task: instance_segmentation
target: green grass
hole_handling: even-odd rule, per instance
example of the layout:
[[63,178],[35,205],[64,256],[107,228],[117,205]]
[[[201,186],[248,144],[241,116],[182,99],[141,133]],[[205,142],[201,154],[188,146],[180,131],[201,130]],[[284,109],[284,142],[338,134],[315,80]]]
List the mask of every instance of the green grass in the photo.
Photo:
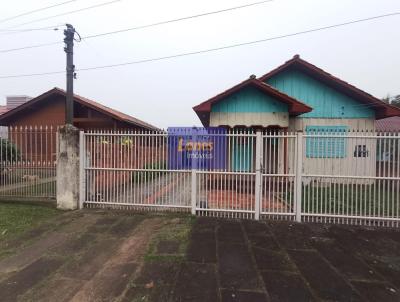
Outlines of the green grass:
[[0,241],[2,241],[10,239],[25,231],[38,225],[42,222],[61,213],[58,209],[41,206],[33,205],[16,204],[6,203],[0,203]]
[[16,196],[25,195],[35,197],[42,197],[55,198],[56,192],[56,183],[57,182],[53,181],[52,182],[48,182],[39,184],[34,184],[36,183],[26,185],[22,183],[23,187],[8,190],[1,193],[2,196]]
[[[151,241],[147,252],[145,256],[145,261],[169,261],[178,262],[183,260],[186,255],[187,246],[188,246],[190,232],[195,218],[188,216],[190,217],[186,217],[169,219],[162,228],[155,236]],[[176,253],[172,254],[162,254],[158,252],[157,247],[160,242],[165,240],[170,241],[179,242],[179,247]]]
[[[362,215],[371,215],[374,213],[379,216],[392,216],[399,212],[399,198],[396,187],[379,185],[376,186],[364,184],[344,185],[337,184],[328,186],[314,186],[311,188],[307,187],[303,188],[303,200],[302,211],[306,212],[310,209],[314,208],[324,212],[331,213]],[[310,208],[304,203],[305,199],[310,206]]]

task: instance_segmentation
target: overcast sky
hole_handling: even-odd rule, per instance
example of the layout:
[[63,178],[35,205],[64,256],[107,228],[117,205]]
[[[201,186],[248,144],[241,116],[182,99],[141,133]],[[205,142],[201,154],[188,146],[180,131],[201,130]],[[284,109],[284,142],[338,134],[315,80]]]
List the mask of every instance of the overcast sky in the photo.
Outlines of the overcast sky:
[[[400,15],[349,26],[241,47],[168,60],[93,71],[78,72],[78,78],[75,82],[75,92],[160,127],[201,125],[191,108],[201,102],[248,78],[252,74],[261,75],[276,67],[296,54],[340,78],[380,98],[390,94],[400,94]],[[151,28],[85,40],[75,46],[75,66],[81,68],[120,63],[201,50],[266,38],[367,17],[400,11],[400,0],[275,0],[270,2],[242,9]],[[17,27],[13,29],[37,28],[71,22],[82,36],[147,24],[255,2],[258,0],[182,1],[174,0],[164,1],[148,0],[144,1],[122,0],[114,4]],[[0,76],[65,70],[65,55],[62,44],[0,54]],[[65,76],[61,74],[36,77],[0,79],[0,103],[4,103],[7,95],[23,94],[36,96],[54,87],[65,88]],[[49,30],[9,34],[0,32],[0,50],[63,40],[62,30],[54,31]],[[77,0],[72,3],[5,22],[0,22],[0,30],[13,27],[22,23],[105,2],[112,0]],[[31,10],[62,2],[67,0],[15,0],[0,2],[0,20]]]

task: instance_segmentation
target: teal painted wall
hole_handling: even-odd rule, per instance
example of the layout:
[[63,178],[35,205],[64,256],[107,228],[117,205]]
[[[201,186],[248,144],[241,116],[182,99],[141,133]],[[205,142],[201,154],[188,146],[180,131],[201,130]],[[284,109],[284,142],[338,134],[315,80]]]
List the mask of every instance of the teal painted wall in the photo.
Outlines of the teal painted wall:
[[281,91],[305,103],[313,108],[311,112],[303,114],[299,117],[320,118],[375,118],[375,111],[366,107],[362,104],[351,98],[308,76],[300,71],[289,70],[280,73],[268,80],[267,83]]
[[278,101],[253,87],[246,87],[236,93],[231,95],[217,103],[213,105],[211,111],[214,112],[242,112],[246,113],[253,112],[288,112],[288,105]]
[[232,145],[231,163],[232,171],[239,172],[250,172],[253,159],[253,145],[251,144],[244,144],[236,143]]

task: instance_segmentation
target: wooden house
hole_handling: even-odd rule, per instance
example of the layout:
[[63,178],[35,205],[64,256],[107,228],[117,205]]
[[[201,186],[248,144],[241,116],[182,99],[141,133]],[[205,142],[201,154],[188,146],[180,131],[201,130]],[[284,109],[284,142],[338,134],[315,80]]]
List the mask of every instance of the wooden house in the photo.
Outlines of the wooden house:
[[[247,80],[198,105],[193,108],[205,127],[225,127],[233,129],[261,129],[265,132],[278,131],[301,131],[305,134],[316,133],[322,134],[331,133],[341,133],[345,136],[354,131],[367,132],[375,131],[375,121],[381,119],[393,116],[400,116],[400,109],[390,105],[350,84],[330,74],[296,55],[291,59],[275,69],[258,78],[252,76]],[[306,137],[304,155],[304,168],[310,174],[319,174],[323,165],[325,173],[329,171],[330,175],[338,175],[340,169],[347,168],[350,175],[375,175],[376,149],[376,140],[351,141],[345,142],[344,138],[317,141]],[[294,173],[294,165],[289,154],[269,163],[270,167],[265,173]],[[276,141],[275,150],[286,149],[285,140]],[[244,150],[254,150],[254,148],[245,148],[234,147],[235,153]],[[264,158],[271,157],[268,150],[264,150]],[[232,163],[231,170],[238,171]],[[230,157],[238,157],[234,154]],[[247,157],[243,153],[242,158]]]

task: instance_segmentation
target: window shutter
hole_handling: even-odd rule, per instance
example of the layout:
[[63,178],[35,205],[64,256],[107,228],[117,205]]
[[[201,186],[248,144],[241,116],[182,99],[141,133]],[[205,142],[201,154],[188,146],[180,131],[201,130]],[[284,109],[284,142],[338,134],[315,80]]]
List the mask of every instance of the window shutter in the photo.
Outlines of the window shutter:
[[[338,137],[307,137],[306,144],[306,156],[309,158],[346,158],[346,139]],[[348,128],[347,126],[306,126],[306,134],[313,135],[341,135],[345,136]]]

